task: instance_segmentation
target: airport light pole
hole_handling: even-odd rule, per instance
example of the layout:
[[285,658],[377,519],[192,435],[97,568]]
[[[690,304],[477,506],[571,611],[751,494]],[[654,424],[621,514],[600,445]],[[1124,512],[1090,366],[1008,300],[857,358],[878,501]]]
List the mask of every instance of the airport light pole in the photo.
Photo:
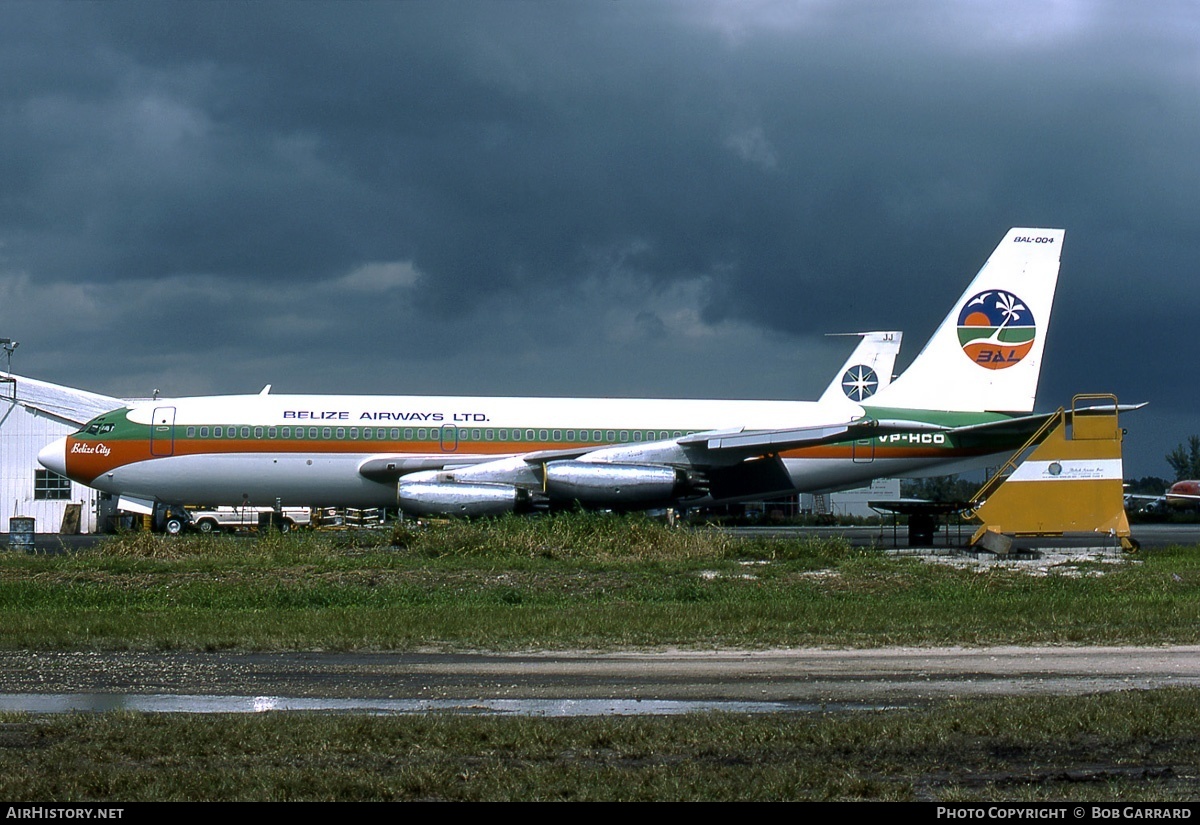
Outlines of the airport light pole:
[[0,338],[0,348],[5,352],[7,363],[6,372],[11,374],[11,359],[14,352],[20,343],[9,338]]

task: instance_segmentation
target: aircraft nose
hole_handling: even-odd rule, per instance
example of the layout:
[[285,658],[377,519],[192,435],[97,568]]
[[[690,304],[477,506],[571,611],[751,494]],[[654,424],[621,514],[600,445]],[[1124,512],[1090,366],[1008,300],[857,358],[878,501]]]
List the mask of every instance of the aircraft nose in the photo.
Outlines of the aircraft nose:
[[63,437],[47,445],[40,450],[37,457],[39,462],[46,468],[64,476],[67,476],[66,465],[66,450],[67,438]]

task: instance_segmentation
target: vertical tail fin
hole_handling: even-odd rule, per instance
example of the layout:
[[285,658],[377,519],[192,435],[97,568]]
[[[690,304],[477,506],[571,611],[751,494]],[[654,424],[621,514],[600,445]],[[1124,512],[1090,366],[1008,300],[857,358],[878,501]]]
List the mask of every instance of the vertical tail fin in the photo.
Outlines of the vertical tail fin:
[[1064,229],[1014,228],[1010,230],[909,368],[886,389],[868,400],[871,406],[962,411],[1032,412],[1058,275]]
[[861,337],[860,342],[819,399],[819,403],[830,403],[848,399],[855,403],[863,403],[892,382],[894,364],[900,349],[902,333],[898,331],[874,331],[849,334]]

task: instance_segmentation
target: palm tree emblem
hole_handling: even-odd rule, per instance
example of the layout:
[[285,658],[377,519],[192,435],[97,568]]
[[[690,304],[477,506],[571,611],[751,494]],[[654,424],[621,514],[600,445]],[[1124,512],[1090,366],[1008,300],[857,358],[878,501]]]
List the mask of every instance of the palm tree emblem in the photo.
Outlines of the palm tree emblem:
[[1010,322],[1016,322],[1020,317],[1020,313],[1026,311],[1026,307],[1016,296],[1011,293],[1001,291],[996,294],[995,304],[997,309],[1002,313],[1003,320],[990,339],[998,342],[1001,334]]
[[1023,360],[1033,347],[1037,331],[1032,313],[1026,304],[1013,293],[1002,290],[988,290],[974,296],[964,304],[958,320],[958,339],[963,350],[974,363],[989,369],[1005,369]]

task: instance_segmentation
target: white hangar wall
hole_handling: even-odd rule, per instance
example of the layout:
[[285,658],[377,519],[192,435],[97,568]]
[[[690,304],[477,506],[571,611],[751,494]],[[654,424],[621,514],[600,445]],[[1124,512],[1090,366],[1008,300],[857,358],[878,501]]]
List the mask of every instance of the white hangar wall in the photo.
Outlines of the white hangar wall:
[[818,507],[817,495],[801,494],[801,507],[809,511],[842,516],[854,516],[868,518],[884,515],[868,506],[870,501],[894,501],[900,499],[900,478],[880,478],[863,487],[824,495],[824,502]]
[[[58,533],[69,503],[81,504],[80,532],[95,532],[95,503],[98,492],[77,483],[49,478],[37,460],[37,453],[46,445],[74,431],[78,428],[35,415],[10,400],[0,406],[0,532],[9,532],[9,521],[14,515],[35,518],[35,530],[40,533]],[[38,479],[39,470],[43,477]]]
[[96,532],[96,503],[99,492],[45,470],[37,461],[37,455],[43,447],[76,430],[84,423],[99,414],[124,405],[119,399],[27,378],[0,373],[0,532],[10,532],[10,519],[15,516],[34,518],[37,533],[58,533],[70,504],[80,505],[79,532]]

